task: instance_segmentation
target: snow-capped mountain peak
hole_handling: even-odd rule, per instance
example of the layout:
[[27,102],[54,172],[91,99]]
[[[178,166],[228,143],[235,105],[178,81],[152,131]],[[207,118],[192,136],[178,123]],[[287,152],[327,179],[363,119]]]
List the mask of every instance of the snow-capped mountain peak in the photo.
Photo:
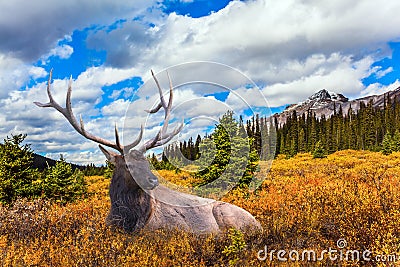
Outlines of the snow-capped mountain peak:
[[[331,99],[331,95],[329,93],[326,89],[323,89],[319,91],[310,96],[307,100],[314,101],[321,101],[329,99]],[[334,93],[333,93],[333,94],[337,95]]]
[[323,89],[308,97],[305,101],[294,104],[293,104],[287,107],[285,111],[289,112],[295,109],[296,110],[302,110],[317,109],[328,104],[332,102],[346,103],[349,100],[341,94],[333,92],[329,92],[328,90],[324,89]]
[[395,90],[379,95],[374,95],[348,101],[350,99],[339,93],[331,92],[325,89],[323,89],[315,93],[302,102],[290,105],[282,112],[274,115],[280,126],[284,123],[288,117],[292,116],[293,112],[296,111],[296,116],[301,116],[310,112],[318,118],[322,116],[328,117],[341,109],[342,114],[346,114],[351,107],[353,111],[357,111],[360,107],[360,103],[363,102],[366,106],[372,99],[374,107],[380,108],[384,107],[385,97],[389,97],[392,99],[400,99],[400,87]]

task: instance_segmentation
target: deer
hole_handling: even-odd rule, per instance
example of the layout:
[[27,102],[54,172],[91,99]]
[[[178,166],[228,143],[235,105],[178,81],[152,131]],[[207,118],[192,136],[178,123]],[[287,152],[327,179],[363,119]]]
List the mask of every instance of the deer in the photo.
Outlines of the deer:
[[[167,143],[180,132],[183,127],[183,122],[172,130],[168,132],[168,126],[172,108],[173,94],[173,87],[168,72],[169,90],[169,100],[165,100],[162,88],[153,71],[151,73],[157,87],[160,98],[160,102],[152,109],[145,111],[151,114],[156,113],[162,108],[164,112],[164,120],[161,128],[154,137],[146,141],[142,141],[144,127],[141,125],[139,134],[131,143],[123,145],[120,140],[117,124],[114,129],[115,141],[110,141],[94,135],[86,130],[81,116],[79,124],[71,108],[72,76],[69,80],[65,107],[61,107],[54,99],[50,89],[52,78],[52,71],[51,69],[47,83],[48,103],[33,102],[39,107],[45,108],[50,107],[55,109],[63,115],[74,129],[81,135],[87,139],[96,142],[108,161],[114,165],[114,169],[109,188],[109,193],[111,205],[106,221],[106,225],[120,228],[127,232],[136,232],[143,229],[155,230],[160,229],[177,229],[197,234],[217,234],[232,228],[244,231],[262,231],[261,224],[247,211],[235,205],[217,200],[185,193],[171,189],[159,183],[158,178],[151,170],[149,162],[145,154],[150,149],[162,146]],[[110,152],[106,147],[116,150]]]

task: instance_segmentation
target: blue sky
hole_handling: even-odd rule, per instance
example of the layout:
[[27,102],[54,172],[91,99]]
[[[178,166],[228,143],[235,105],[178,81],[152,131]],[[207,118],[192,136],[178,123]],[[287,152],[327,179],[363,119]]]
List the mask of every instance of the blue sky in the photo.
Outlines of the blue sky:
[[[353,2],[341,0],[335,1],[260,0],[246,1],[192,1],[188,0],[152,1],[147,0],[127,1],[106,0],[97,2],[86,0],[56,1],[42,0],[28,1],[18,0],[0,3],[0,73],[1,139],[11,134],[28,133],[27,140],[36,152],[57,159],[61,153],[70,161],[83,164],[94,162],[100,164],[105,160],[94,143],[79,136],[57,111],[50,109],[41,109],[33,105],[33,101],[47,102],[46,85],[50,70],[54,69],[52,90],[56,99],[63,105],[69,76],[73,81],[73,108],[76,116],[82,115],[87,129],[96,135],[113,140],[113,126],[116,122],[128,139],[138,131],[141,122],[146,124],[146,137],[150,139],[160,126],[162,113],[148,118],[143,110],[157,101],[156,88],[150,74],[150,68],[156,72],[165,89],[169,87],[164,70],[169,67],[172,81],[177,86],[175,97],[176,115],[171,124],[184,119],[187,123],[180,138],[204,134],[227,109],[247,115],[255,111],[264,113],[280,111],[285,105],[301,101],[315,92],[324,88],[353,98],[386,92],[400,87],[400,19],[396,11],[400,9],[398,0],[388,0],[383,3],[370,0]],[[205,85],[193,83],[193,81],[209,82]]]

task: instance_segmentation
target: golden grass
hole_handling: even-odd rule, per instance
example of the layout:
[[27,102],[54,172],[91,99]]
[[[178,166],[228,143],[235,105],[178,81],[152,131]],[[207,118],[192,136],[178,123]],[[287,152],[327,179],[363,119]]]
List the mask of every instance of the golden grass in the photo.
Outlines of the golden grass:
[[[348,249],[371,250],[375,254],[388,254],[397,253],[400,249],[400,152],[385,156],[379,153],[347,150],[335,153],[324,159],[312,159],[311,154],[301,154],[287,160],[281,157],[274,161],[271,170],[267,173],[260,173],[267,178],[255,193],[250,193],[237,189],[225,196],[223,200],[245,208],[261,222],[265,231],[262,236],[245,237],[246,249],[238,254],[228,256],[222,252],[233,242],[226,233],[222,237],[208,236],[199,236],[179,231],[170,231],[142,232],[131,234],[107,227],[104,222],[109,208],[108,187],[110,181],[98,176],[86,177],[91,194],[89,198],[62,206],[41,200],[30,202],[23,200],[18,200],[12,208],[0,207],[0,261],[3,266],[228,266],[233,257],[237,258],[236,266],[264,266],[271,262],[262,262],[257,259],[257,252],[267,245],[269,249],[314,249],[319,251],[329,247],[336,248],[336,242],[340,237],[346,240]],[[179,181],[179,177],[187,177],[182,180],[190,184],[193,180],[184,173],[179,174],[163,171],[161,175],[172,182]],[[324,265],[338,265],[326,260],[315,264]],[[340,262],[344,265],[352,265],[356,262]],[[296,262],[297,265],[307,266],[306,262]]]

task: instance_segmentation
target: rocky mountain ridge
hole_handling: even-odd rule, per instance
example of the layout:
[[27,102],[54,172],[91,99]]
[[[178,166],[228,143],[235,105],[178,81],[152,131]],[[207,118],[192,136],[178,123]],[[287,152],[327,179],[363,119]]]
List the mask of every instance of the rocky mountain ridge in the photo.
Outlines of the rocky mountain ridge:
[[398,88],[392,91],[386,92],[385,94],[375,95],[368,96],[352,100],[350,100],[342,94],[338,93],[330,92],[325,89],[319,91],[309,97],[304,101],[294,104],[287,106],[285,110],[280,113],[272,115],[277,118],[279,125],[281,125],[286,122],[287,117],[291,116],[291,114],[296,110],[297,116],[301,116],[305,113],[306,114],[310,111],[315,114],[318,119],[323,115],[328,118],[333,115],[335,108],[337,112],[341,106],[343,114],[347,114],[350,107],[356,112],[360,107],[360,103],[363,102],[366,106],[369,101],[373,100],[373,106],[376,107],[383,108],[384,104],[385,95],[393,99],[397,96],[397,100],[400,101],[400,86]]

